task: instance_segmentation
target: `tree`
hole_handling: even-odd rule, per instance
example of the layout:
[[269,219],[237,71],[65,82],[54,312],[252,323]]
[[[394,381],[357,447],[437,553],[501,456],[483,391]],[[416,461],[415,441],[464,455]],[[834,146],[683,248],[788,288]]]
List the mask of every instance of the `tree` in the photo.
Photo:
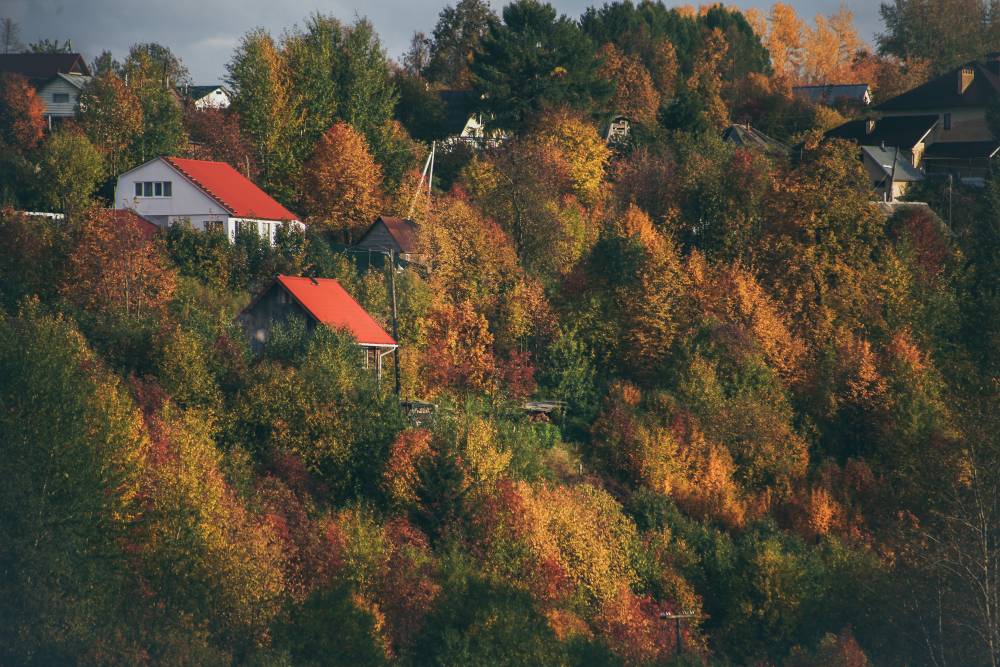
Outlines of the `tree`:
[[122,68],[125,79],[142,106],[143,130],[133,143],[132,150],[135,162],[140,163],[159,155],[175,155],[183,151],[187,141],[182,120],[182,114],[175,90],[189,84],[188,70],[168,48],[155,43],[145,43],[132,46]]
[[599,72],[600,62],[590,41],[580,30],[576,23],[564,16],[558,17],[554,8],[537,0],[518,0],[504,7],[502,23],[491,27],[472,63],[473,85],[483,111],[489,114],[491,124],[504,129],[517,129],[544,108],[564,105],[584,113],[602,110],[613,89]]
[[32,53],[50,54],[69,53],[73,53],[73,46],[69,38],[62,43],[57,40],[51,40],[47,38],[32,43],[28,45],[28,51]]
[[135,320],[162,312],[173,294],[176,282],[176,274],[167,257],[161,241],[150,237],[148,231],[137,223],[117,219],[113,212],[94,210],[81,223],[81,236],[77,246],[69,256],[67,278],[60,291],[71,303],[96,314]]
[[139,100],[118,75],[111,71],[94,78],[85,86],[80,95],[79,122],[90,140],[105,156],[110,174],[122,173],[126,165],[126,151],[141,134],[143,125],[142,107]]
[[306,22],[304,30],[286,36],[282,45],[282,55],[287,64],[291,105],[302,118],[302,133],[296,144],[296,157],[300,160],[307,159],[321,136],[335,121],[343,97],[338,74],[342,66],[342,53],[345,28],[332,16],[313,14]]
[[197,109],[190,105],[184,111],[183,118],[186,132],[191,142],[190,154],[198,159],[214,160],[228,163],[250,180],[256,181],[259,174],[254,151],[241,129],[239,116],[233,111],[213,108]]
[[988,41],[989,32],[1000,20],[992,5],[982,0],[894,0],[880,4],[879,11],[886,30],[876,36],[879,52],[885,55],[894,55],[903,60],[928,60],[934,74],[942,73],[950,68],[979,56],[995,48]]
[[25,47],[20,40],[20,27],[11,17],[3,17],[0,21],[0,46],[3,54],[7,54],[21,51]]
[[601,70],[606,78],[614,84],[615,91],[610,100],[612,111],[623,115],[633,122],[643,124],[650,124],[655,122],[660,103],[660,95],[656,88],[650,75],[638,57],[622,54],[613,44],[609,43],[602,47],[599,53],[603,62]]
[[381,213],[382,197],[380,192],[381,170],[369,152],[364,137],[346,123],[337,123],[323,135],[303,172],[302,191],[305,208],[308,214],[317,219],[326,230],[339,234],[349,243]]
[[129,565],[126,548],[138,524],[140,477],[149,443],[139,414],[118,380],[104,370],[73,325],[63,317],[43,315],[35,304],[16,317],[0,317],[0,402],[5,406],[0,416],[0,465],[6,480],[0,492],[0,565],[7,574],[0,581],[0,614],[11,621],[0,630],[0,655],[5,662],[66,662],[99,652],[126,649],[127,637],[136,633],[127,609],[140,595],[128,579]]
[[421,77],[430,62],[431,52],[431,41],[423,31],[415,31],[411,38],[409,47],[402,57],[402,68],[404,73],[414,77]]
[[696,130],[707,131],[719,131],[729,124],[729,111],[723,96],[723,81],[721,70],[728,47],[723,33],[716,29],[705,37],[704,45],[697,58],[691,75],[688,79],[676,105],[671,111],[676,123]]
[[425,74],[429,80],[454,89],[467,89],[472,81],[470,65],[485,35],[498,24],[498,18],[487,2],[480,0],[461,0],[454,6],[447,6],[439,12],[438,20],[433,30],[428,64],[416,72]]
[[36,147],[42,139],[45,127],[45,122],[43,117],[44,107],[35,90],[23,76],[11,73],[2,73],[0,77],[0,144],[19,153],[27,153]]
[[287,67],[273,39],[266,31],[256,30],[245,34],[227,66],[228,75],[227,80],[233,88],[235,96],[231,108],[239,115],[241,128],[254,150],[256,161],[260,168],[261,186],[286,202],[294,198],[294,181],[296,169],[294,152],[296,135],[301,119],[294,111],[290,97]]
[[47,203],[55,209],[73,216],[84,210],[91,202],[97,186],[105,175],[105,163],[100,153],[82,132],[73,128],[59,129],[49,136],[42,148],[40,158],[40,177],[45,185],[42,189]]

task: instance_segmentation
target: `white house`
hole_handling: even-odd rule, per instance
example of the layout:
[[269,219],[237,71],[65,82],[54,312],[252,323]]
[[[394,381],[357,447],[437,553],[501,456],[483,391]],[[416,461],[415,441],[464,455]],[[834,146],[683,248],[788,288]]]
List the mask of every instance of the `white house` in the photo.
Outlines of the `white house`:
[[180,90],[182,96],[190,100],[194,107],[199,110],[210,109],[224,109],[229,107],[231,103],[231,94],[226,88],[220,85],[204,85],[200,86],[187,86]]
[[181,221],[189,221],[195,229],[222,231],[233,242],[237,230],[249,227],[272,242],[281,224],[287,222],[300,229],[305,228],[297,216],[279,203],[227,163],[170,157],[158,157],[118,176],[115,194],[115,208],[133,210],[144,218],[164,228]]

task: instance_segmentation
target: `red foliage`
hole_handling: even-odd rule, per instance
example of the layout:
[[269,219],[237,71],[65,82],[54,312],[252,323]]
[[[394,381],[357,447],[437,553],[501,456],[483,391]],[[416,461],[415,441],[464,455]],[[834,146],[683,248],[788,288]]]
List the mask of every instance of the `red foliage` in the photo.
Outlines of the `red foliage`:
[[1,73],[0,78],[0,142],[19,152],[26,152],[35,148],[43,137],[45,126],[43,105],[35,90],[22,75],[11,73]]

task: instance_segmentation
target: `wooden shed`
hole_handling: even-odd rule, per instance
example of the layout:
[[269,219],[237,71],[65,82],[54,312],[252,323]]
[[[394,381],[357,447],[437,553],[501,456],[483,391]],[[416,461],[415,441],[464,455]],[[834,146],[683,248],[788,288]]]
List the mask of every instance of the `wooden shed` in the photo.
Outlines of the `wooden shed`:
[[381,371],[383,358],[398,347],[396,341],[333,279],[298,277],[280,275],[237,316],[237,320],[248,334],[253,351],[260,351],[268,340],[272,327],[296,317],[304,319],[309,329],[322,325],[348,332],[363,350],[365,366]]

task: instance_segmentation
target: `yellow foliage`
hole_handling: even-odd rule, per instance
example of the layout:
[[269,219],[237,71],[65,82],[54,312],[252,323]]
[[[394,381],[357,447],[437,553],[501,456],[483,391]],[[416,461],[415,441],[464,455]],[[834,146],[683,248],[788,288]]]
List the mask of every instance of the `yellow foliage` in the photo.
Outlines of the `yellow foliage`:
[[600,197],[602,192],[605,169],[611,154],[610,150],[593,125],[579,116],[565,110],[551,112],[542,118],[536,127],[535,138],[543,145],[554,149],[564,157],[568,164],[574,192],[586,204],[595,203]]

